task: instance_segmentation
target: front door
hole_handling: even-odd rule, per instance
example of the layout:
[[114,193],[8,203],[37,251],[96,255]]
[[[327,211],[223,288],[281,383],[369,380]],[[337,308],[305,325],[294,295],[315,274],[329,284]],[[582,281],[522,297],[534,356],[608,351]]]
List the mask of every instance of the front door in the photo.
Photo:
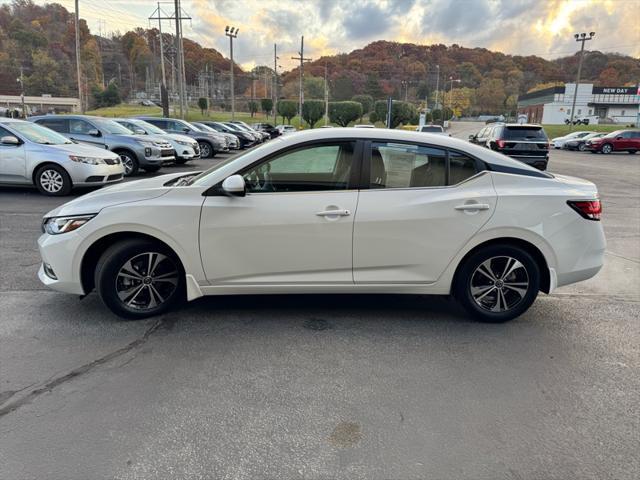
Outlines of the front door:
[[69,132],[68,136],[73,140],[94,146],[101,148],[104,148],[104,138],[100,133],[99,136],[91,135],[90,132],[99,132],[99,130],[92,124],[82,119],[69,118]]
[[393,142],[372,142],[370,150],[370,160],[365,162],[364,172],[370,188],[360,191],[354,229],[354,279],[357,284],[386,283],[430,283],[436,281],[456,254],[492,215],[496,204],[496,194],[489,175],[478,173],[476,161],[463,154],[438,148]]
[[200,227],[200,246],[203,265],[207,279],[213,285],[345,284],[352,284],[352,237],[354,216],[359,192],[354,187],[360,155],[356,154],[356,141],[334,141],[307,145],[276,154],[241,171],[247,185],[247,193],[245,197],[208,196],[203,205]]
[[[26,158],[25,145],[3,144],[0,141],[0,182],[13,183],[23,183],[27,180],[26,175]],[[15,135],[4,128],[0,126],[0,138],[8,136],[15,137]]]

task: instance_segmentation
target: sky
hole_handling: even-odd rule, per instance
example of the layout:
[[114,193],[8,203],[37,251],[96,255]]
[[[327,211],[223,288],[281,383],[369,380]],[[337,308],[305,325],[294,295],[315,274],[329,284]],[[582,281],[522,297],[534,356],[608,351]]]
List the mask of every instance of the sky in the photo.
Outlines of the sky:
[[[537,55],[549,59],[573,54],[579,46],[572,37],[574,33],[595,31],[596,35],[585,48],[609,52],[614,51],[640,58],[640,0],[182,0],[182,8],[193,20],[184,22],[184,35],[207,47],[213,47],[227,57],[229,53],[229,40],[224,34],[225,25],[239,27],[239,34],[234,43],[234,60],[246,69],[263,64],[273,65],[273,44],[278,43],[279,65],[287,71],[296,63],[290,57],[298,55],[301,34],[305,36],[305,57],[315,59],[325,55],[349,52],[376,40],[384,40],[422,44],[442,43],[447,45],[456,44],[467,47],[481,47],[510,54]],[[149,19],[158,5],[153,0],[80,0],[80,17],[86,19],[93,33],[123,31],[138,27],[149,27]],[[167,14],[173,10],[173,1],[166,1],[160,6]],[[74,0],[56,0],[70,10],[74,9]],[[162,27],[168,31],[176,28],[167,20]],[[49,2],[34,0],[41,4]],[[11,0],[0,0],[1,4]]]

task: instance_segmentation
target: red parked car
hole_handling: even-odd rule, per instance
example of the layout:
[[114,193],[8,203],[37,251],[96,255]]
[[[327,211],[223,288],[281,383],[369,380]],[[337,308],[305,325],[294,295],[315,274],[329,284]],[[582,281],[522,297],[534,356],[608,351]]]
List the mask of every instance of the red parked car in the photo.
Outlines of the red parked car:
[[626,151],[631,154],[634,154],[640,150],[640,130],[618,130],[599,138],[593,138],[587,141],[585,145],[587,149],[594,153],[600,152],[606,154],[616,151]]

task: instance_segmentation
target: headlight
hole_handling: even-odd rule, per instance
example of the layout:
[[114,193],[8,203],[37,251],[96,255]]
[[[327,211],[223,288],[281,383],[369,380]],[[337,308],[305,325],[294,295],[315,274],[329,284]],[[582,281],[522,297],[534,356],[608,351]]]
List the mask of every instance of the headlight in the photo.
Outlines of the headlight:
[[155,146],[155,142],[151,141],[143,140],[136,139],[136,142],[146,147],[151,147]]
[[179,140],[176,140],[176,144],[177,143],[181,145],[187,146],[191,146],[193,145],[192,142]]
[[71,232],[79,228],[93,218],[97,214],[88,214],[86,215],[45,218],[43,222],[43,231],[51,235],[54,235]]
[[106,164],[105,159],[101,158],[93,157],[79,156],[73,155],[69,155],[70,160],[74,161],[75,162],[89,164],[93,165]]

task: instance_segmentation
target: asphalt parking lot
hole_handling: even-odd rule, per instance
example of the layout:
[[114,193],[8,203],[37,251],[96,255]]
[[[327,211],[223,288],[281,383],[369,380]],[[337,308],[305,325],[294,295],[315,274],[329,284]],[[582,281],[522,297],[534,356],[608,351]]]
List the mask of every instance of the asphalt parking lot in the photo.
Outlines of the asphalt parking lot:
[[[35,277],[40,261],[36,246],[42,215],[65,200],[40,196],[34,189],[0,188],[0,479],[302,478],[309,479],[637,479],[640,469],[640,154],[593,155],[588,153],[552,151],[550,171],[587,178],[598,185],[604,206],[603,222],[608,242],[605,268],[594,279],[541,296],[525,315],[505,325],[473,323],[449,299],[417,296],[267,296],[203,298],[163,317],[127,323],[110,314],[94,293],[83,300],[45,289]],[[466,138],[478,125],[454,125],[455,136]],[[181,168],[195,170],[216,161],[218,157]]]

